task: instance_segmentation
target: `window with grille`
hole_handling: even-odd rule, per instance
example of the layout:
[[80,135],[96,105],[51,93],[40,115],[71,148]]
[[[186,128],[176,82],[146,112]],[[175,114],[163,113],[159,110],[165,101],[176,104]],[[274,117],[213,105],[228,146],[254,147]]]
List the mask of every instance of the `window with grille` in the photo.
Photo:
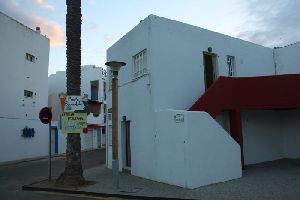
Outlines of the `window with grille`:
[[147,74],[147,50],[145,49],[143,50],[137,54],[133,56],[133,73],[132,71],[133,79],[134,79],[138,78],[146,74]]
[[233,56],[228,55],[227,58],[228,74],[228,76],[232,77],[236,76],[235,61],[235,57]]
[[36,57],[34,55],[27,53],[26,54],[26,59],[31,62],[35,62],[36,61]]
[[33,97],[33,92],[28,90],[24,90],[24,97],[34,98]]

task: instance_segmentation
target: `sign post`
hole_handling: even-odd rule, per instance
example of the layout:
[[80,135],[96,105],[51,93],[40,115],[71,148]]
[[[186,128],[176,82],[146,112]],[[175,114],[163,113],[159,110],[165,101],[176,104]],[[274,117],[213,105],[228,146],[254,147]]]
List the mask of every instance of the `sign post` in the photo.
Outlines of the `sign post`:
[[49,150],[48,159],[48,179],[50,183],[51,179],[51,170],[52,172],[51,168],[52,170],[51,161],[51,153],[52,149],[51,148],[51,120],[49,123],[49,145],[48,152]]
[[45,124],[49,124],[49,150],[48,167],[48,180],[51,181],[51,127],[52,113],[51,108],[47,107],[45,107],[41,109],[39,114],[39,118],[41,122]]

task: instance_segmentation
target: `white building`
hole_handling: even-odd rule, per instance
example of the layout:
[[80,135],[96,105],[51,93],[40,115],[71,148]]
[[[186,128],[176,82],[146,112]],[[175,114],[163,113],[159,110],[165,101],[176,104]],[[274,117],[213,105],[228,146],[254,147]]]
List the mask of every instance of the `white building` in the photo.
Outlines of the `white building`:
[[39,29],[35,31],[4,14],[0,11],[0,68],[0,90],[2,94],[0,108],[0,125],[1,129],[0,152],[0,162],[10,161],[34,157],[47,155],[48,130],[48,126],[41,123],[39,119],[39,112],[41,108],[47,106],[47,80],[49,57],[49,39],[41,34]]
[[[300,80],[298,75],[300,71],[300,59],[297,55],[300,51],[300,42],[283,48],[269,48],[186,24],[155,16],[151,14],[107,50],[107,61],[122,61],[128,64],[121,69],[119,75],[119,162],[120,169],[131,169],[131,174],[154,180],[184,187],[191,188],[241,177],[242,173],[241,150],[245,165],[284,158],[300,158],[299,108]],[[108,124],[107,161],[108,167],[111,167],[112,160],[111,133],[111,120]],[[108,91],[107,109],[111,109],[111,92]],[[257,79],[235,78],[225,78],[229,76],[234,77],[257,77]],[[265,103],[259,94],[267,98]],[[235,99],[235,94],[239,94],[239,99]],[[297,74],[279,76],[283,74]],[[207,110],[203,112],[197,110]]]
[[[89,100],[89,103],[93,102],[101,105],[100,115],[94,115],[93,113],[89,113],[87,118],[88,126],[88,134],[81,133],[81,144],[82,150],[86,150],[105,147],[106,138],[105,129],[105,113],[104,113],[106,102],[105,80],[106,76],[106,71],[102,68],[92,65],[81,66],[81,94],[84,95],[85,94]],[[61,133],[59,126],[59,116],[62,111],[59,97],[59,93],[66,92],[66,71],[59,71],[49,76],[49,105],[52,109],[53,114],[52,125],[52,152],[57,154],[65,153],[66,147],[66,134]]]

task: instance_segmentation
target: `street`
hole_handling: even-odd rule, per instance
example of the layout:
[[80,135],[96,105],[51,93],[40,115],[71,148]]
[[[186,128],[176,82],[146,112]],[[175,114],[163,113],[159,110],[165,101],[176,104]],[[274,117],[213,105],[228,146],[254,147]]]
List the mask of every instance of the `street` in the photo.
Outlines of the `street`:
[[[0,200],[19,200],[24,199],[38,200],[43,199],[50,200],[54,200],[60,199],[65,200],[76,199],[80,199],[84,200],[93,198],[94,197],[74,196],[76,195],[68,196],[61,194],[57,194],[37,192],[22,191],[22,186],[28,184],[48,178],[48,158],[38,160],[21,162],[7,165],[0,165]],[[88,169],[105,163],[105,149],[99,149],[95,150],[89,151],[82,153],[82,163],[84,169]],[[52,174],[55,178],[63,171],[64,167],[64,156],[53,158],[52,163]],[[97,199],[102,199],[100,198],[94,198]],[[108,199],[113,199],[111,198],[105,198]]]

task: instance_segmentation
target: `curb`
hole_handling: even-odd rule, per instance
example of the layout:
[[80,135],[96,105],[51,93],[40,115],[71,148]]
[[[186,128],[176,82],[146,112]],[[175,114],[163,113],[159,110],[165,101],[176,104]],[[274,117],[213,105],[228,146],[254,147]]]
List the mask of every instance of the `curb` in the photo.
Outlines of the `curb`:
[[[177,198],[159,197],[152,197],[135,195],[123,194],[118,194],[104,193],[92,192],[73,190],[64,189],[48,188],[38,187],[32,186],[32,184],[28,185],[26,185],[22,186],[22,190],[27,191],[40,191],[56,193],[72,194],[83,195],[91,196],[96,197],[114,197],[118,198],[135,199],[153,199],[172,200],[194,200],[192,199],[185,199]],[[39,181],[35,183],[42,182],[40,181]]]

